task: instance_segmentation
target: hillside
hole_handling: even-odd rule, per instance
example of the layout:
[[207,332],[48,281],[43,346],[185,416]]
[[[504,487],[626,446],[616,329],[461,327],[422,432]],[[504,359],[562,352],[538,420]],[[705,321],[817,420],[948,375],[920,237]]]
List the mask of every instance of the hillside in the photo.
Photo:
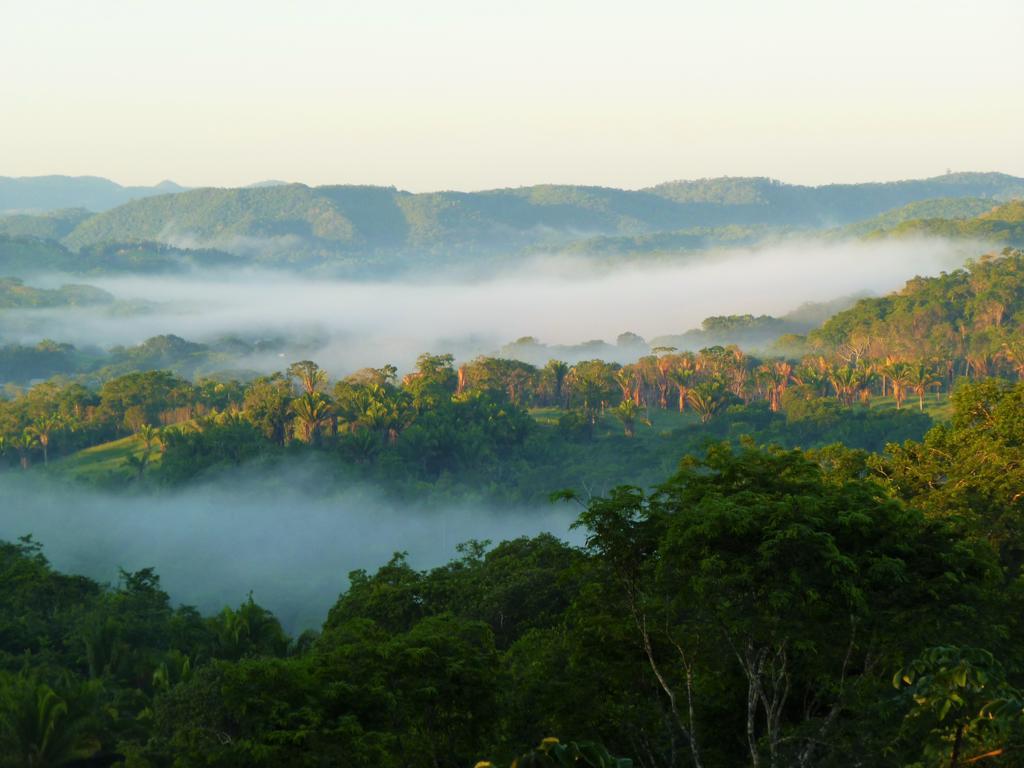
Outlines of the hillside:
[[245,264],[245,259],[239,256],[209,249],[186,249],[153,242],[109,243],[87,247],[76,253],[55,240],[26,236],[14,237],[0,233],[0,275],[26,276],[52,272],[60,272],[81,275],[95,275],[121,273],[158,273],[179,272],[194,268],[226,268]]
[[915,277],[902,290],[884,297],[863,299],[850,308],[835,315],[808,336],[809,343],[818,350],[838,353],[845,357],[881,359],[890,356],[906,359],[942,361],[950,374],[992,375],[1002,366],[1024,370],[1024,348],[1020,348],[1020,331],[1024,326],[1024,251],[1007,249],[1002,255],[969,262],[966,267],[935,277]]
[[0,215],[0,234],[12,237],[30,237],[53,240],[59,240],[66,236],[80,223],[91,216],[92,212],[83,208],[74,208],[54,211],[40,215],[28,214],[12,214]]
[[975,239],[997,244],[1024,246],[1024,200],[1014,200],[997,206],[986,206],[985,212],[971,217],[933,217],[907,218],[899,222],[892,217],[888,226],[881,219],[877,228],[864,233],[864,237],[940,237],[958,239]]
[[114,297],[106,291],[87,285],[65,285],[55,289],[42,289],[25,285],[23,281],[16,278],[0,278],[0,309],[81,306],[113,303]]
[[529,249],[587,250],[589,241],[597,253],[639,253],[700,246],[718,238],[742,240],[753,232],[784,228],[815,228],[852,223],[913,202],[938,198],[1007,199],[1024,194],[1024,179],[998,174],[952,174],[932,179],[891,183],[805,187],[764,179],[722,179],[669,183],[643,190],[553,185],[474,192],[409,193],[393,188],[354,186],[309,187],[299,184],[240,189],[200,189],[136,200],[82,221],[63,240],[69,248],[78,249],[110,242],[153,241],[183,247],[225,250],[266,264],[414,266],[419,262],[505,255]]
[[180,191],[185,188],[167,180],[153,187],[135,186],[126,187],[104,178],[87,176],[77,177],[54,175],[33,177],[0,177],[0,212],[47,212],[62,209],[84,208],[93,211],[103,211],[145,196]]
[[648,191],[682,203],[708,203],[731,206],[746,210],[770,210],[775,223],[796,226],[835,226],[878,215],[882,212],[923,200],[966,197],[1006,200],[1024,196],[1024,179],[998,173],[951,173],[933,178],[882,183],[834,184],[815,187],[787,184],[768,178],[727,178],[669,182],[652,187]]
[[991,210],[993,206],[993,199],[965,197],[966,198],[941,198],[914,202],[885,212],[874,217],[841,228],[838,233],[843,236],[869,236],[891,230],[908,221],[932,219],[957,220],[974,218]]
[[296,184],[252,189],[205,189],[139,200],[82,222],[64,241],[73,249],[110,241],[154,240],[182,245],[220,248],[264,261],[335,258],[350,255],[372,258],[375,254],[422,253],[442,248],[487,253],[514,250],[540,243],[559,244],[590,234],[640,234],[708,221],[727,224],[728,214],[715,206],[676,203],[653,194],[601,188],[547,186],[473,193],[446,192],[414,194],[390,188],[358,187],[310,187]]

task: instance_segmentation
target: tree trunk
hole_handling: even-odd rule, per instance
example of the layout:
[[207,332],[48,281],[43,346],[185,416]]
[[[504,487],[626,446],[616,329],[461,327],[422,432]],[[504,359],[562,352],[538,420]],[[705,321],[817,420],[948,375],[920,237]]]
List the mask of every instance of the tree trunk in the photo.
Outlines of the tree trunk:
[[751,761],[752,768],[760,768],[760,758],[758,750],[756,734],[756,724],[757,704],[758,698],[756,688],[752,680],[748,682],[748,693],[746,727],[747,738]]
[[957,768],[959,764],[959,759],[962,743],[964,728],[963,723],[957,726],[950,763],[950,768]]

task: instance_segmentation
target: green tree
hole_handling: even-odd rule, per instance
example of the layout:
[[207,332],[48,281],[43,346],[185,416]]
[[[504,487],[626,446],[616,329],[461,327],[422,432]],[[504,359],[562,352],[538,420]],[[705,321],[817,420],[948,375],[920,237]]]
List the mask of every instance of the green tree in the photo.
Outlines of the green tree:
[[314,396],[327,382],[327,374],[314,361],[304,360],[290,364],[287,372],[289,376],[297,379],[303,392],[308,396]]
[[312,444],[318,444],[323,428],[331,423],[333,417],[330,405],[326,398],[318,392],[307,393],[292,401],[291,408],[296,424],[296,432],[302,441]]

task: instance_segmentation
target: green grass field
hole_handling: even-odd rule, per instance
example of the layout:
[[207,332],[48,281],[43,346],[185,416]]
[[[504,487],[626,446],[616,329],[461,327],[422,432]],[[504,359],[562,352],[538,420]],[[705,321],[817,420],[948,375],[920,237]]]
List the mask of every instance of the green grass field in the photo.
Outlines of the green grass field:
[[[137,470],[125,464],[130,457],[142,458],[145,452],[144,442],[137,436],[130,436],[125,438],[84,449],[66,457],[53,461],[46,467],[37,464],[35,469],[59,477],[99,485],[114,483],[121,485],[137,475]],[[162,454],[155,445],[150,453],[147,472],[152,471],[160,462]]]
[[[948,395],[942,394],[940,400],[933,392],[924,397],[924,412],[937,422],[949,421],[953,414],[953,408]],[[871,401],[871,408],[895,408],[895,400],[891,397],[873,397]],[[906,399],[903,404],[903,409],[919,410],[919,401],[916,395]]]

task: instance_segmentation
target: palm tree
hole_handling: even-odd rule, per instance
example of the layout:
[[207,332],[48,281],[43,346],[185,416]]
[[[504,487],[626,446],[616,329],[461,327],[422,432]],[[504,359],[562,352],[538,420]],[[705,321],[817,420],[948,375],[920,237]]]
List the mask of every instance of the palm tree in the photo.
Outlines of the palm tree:
[[143,441],[147,455],[151,452],[153,445],[161,440],[162,430],[154,427],[148,424],[143,424],[138,431],[138,435]]
[[772,412],[778,412],[781,407],[781,397],[787,388],[792,374],[792,365],[785,361],[778,361],[773,364],[765,363],[758,368],[757,377],[764,389],[769,403],[769,407]]
[[902,404],[906,397],[906,391],[910,384],[912,376],[912,366],[905,362],[894,362],[885,366],[882,370],[884,375],[887,376],[891,384],[897,410],[901,408]]
[[250,592],[247,601],[234,610],[226,606],[220,614],[211,621],[217,640],[217,655],[224,658],[235,660],[252,655],[280,655],[287,647],[287,637],[284,633],[279,622],[272,613],[255,603]]
[[802,364],[793,372],[792,377],[797,384],[807,387],[819,395],[824,394],[829,383],[827,375],[820,370],[815,364]]
[[672,347],[656,347],[654,351],[657,353],[660,351],[664,353],[657,360],[656,364],[658,372],[657,385],[658,391],[659,407],[663,409],[667,409],[667,404],[668,392],[671,381],[670,375],[676,364],[676,358],[670,354],[676,350]]
[[699,416],[702,423],[708,423],[719,409],[723,401],[717,395],[712,388],[706,386],[702,386],[695,389],[690,390],[688,394],[688,402],[693,409]]
[[553,359],[548,361],[543,370],[543,374],[551,380],[554,401],[560,407],[564,407],[563,390],[563,386],[570,369],[567,363]]
[[669,372],[669,377],[676,386],[678,390],[678,409],[680,413],[684,412],[687,399],[687,395],[690,390],[690,385],[694,372],[687,368],[678,367],[673,369]]
[[1013,366],[1014,371],[1019,379],[1024,379],[1024,336],[1017,335],[1004,340],[1001,355],[1006,360]]
[[635,426],[637,419],[650,427],[651,421],[646,418],[637,418],[641,408],[631,400],[625,399],[612,412],[623,424],[625,436],[631,438],[635,436]]
[[145,470],[148,465],[149,457],[149,452],[147,451],[140,456],[137,456],[133,454],[128,456],[124,461],[124,466],[132,470],[136,473],[136,479],[141,481],[144,475]]
[[909,367],[905,381],[907,387],[919,396],[919,410],[924,411],[924,396],[928,389],[941,385],[941,380],[934,370],[923,363],[918,363]]
[[44,460],[44,466],[48,464],[48,449],[52,434],[62,428],[62,423],[59,416],[44,416],[36,419],[28,428],[29,430],[43,450]]
[[330,405],[324,396],[317,392],[307,393],[292,401],[291,407],[299,429],[300,439],[308,443],[318,443],[321,428],[330,422],[332,415]]
[[19,434],[7,439],[7,444],[17,452],[19,456],[19,464],[23,470],[27,470],[31,464],[31,452],[38,444],[38,438],[31,430],[26,428]]
[[614,372],[613,376],[616,382],[621,389],[623,401],[633,399],[634,386],[636,382],[636,369],[632,366],[624,366]]
[[869,406],[872,393],[872,388],[878,377],[876,373],[875,367],[867,363],[863,360],[859,360],[855,367],[855,388],[854,392],[858,395],[861,403],[866,406]]
[[303,390],[308,395],[312,395],[316,393],[318,389],[327,383],[327,374],[314,361],[304,360],[290,364],[287,372],[291,376],[298,379]]
[[21,675],[0,681],[0,733],[12,764],[36,768],[54,768],[76,764],[94,756],[100,751],[101,743],[95,732],[96,721],[95,714],[100,682],[91,682],[69,689],[60,694],[47,684],[32,677]]
[[832,369],[828,375],[829,380],[835,391],[836,396],[843,404],[848,405],[852,404],[854,394],[858,387],[858,375],[854,366],[850,365],[841,365]]

